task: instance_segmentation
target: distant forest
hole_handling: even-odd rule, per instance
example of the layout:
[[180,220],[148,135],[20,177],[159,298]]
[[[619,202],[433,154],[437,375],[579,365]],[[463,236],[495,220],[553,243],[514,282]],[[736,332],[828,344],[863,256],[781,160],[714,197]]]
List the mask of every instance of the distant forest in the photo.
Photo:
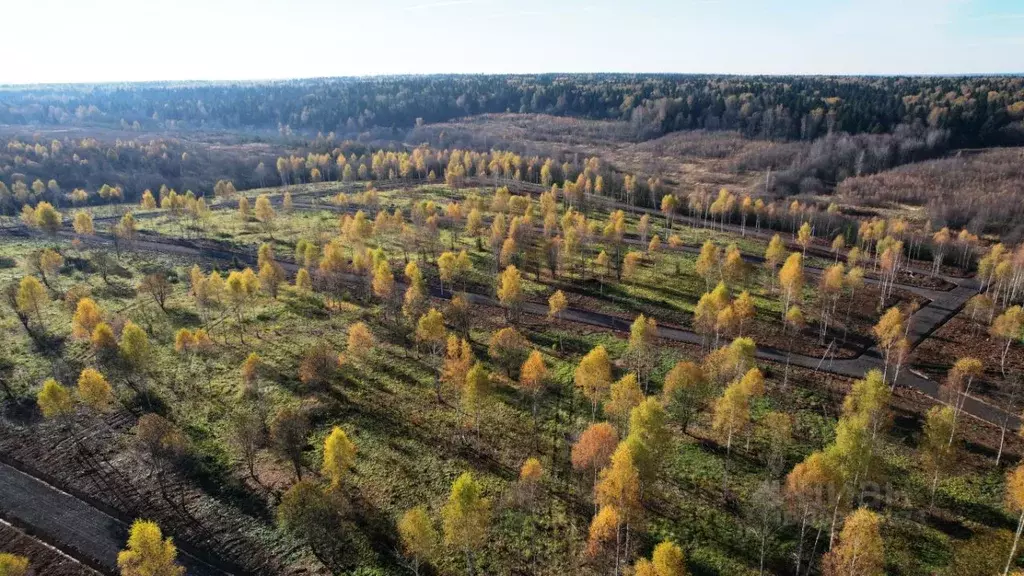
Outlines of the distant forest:
[[31,126],[73,125],[106,126],[139,131],[163,129],[275,131],[305,135],[334,133],[341,137],[373,130],[404,131],[420,123],[441,122],[482,113],[518,112],[628,121],[636,126],[638,137],[647,138],[685,129],[736,130],[750,138],[809,142],[830,133],[881,134],[896,132],[900,125],[947,132],[949,146],[956,148],[1024,144],[1024,77],[766,77],[600,74],[596,75],[431,76],[316,79],[254,83],[166,83],[0,87],[0,124]]

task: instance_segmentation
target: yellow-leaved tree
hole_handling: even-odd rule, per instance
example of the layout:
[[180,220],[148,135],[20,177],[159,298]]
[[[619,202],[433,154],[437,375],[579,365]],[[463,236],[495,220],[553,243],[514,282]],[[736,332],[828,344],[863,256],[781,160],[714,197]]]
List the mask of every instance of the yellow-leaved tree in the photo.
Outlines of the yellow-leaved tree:
[[59,292],[58,277],[61,269],[65,262],[63,256],[58,252],[50,248],[46,248],[38,255],[38,264],[37,268],[41,278],[46,286]]
[[823,558],[822,563],[824,576],[882,576],[885,572],[884,543],[880,531],[882,518],[876,513],[864,508],[859,508],[847,517],[837,543]]
[[603,345],[598,345],[582,358],[574,373],[574,382],[576,387],[581,389],[584,395],[592,404],[592,420],[596,415],[596,409],[611,385],[611,364],[607,351]]
[[955,414],[953,408],[946,406],[933,406],[927,413],[924,428],[924,432],[920,447],[922,463],[927,471],[932,476],[931,491],[931,503],[934,503],[934,499],[941,473],[949,468],[955,461],[956,447],[952,441],[955,430]]
[[117,561],[122,576],[184,576],[185,568],[176,564],[177,550],[171,538],[164,539],[160,529],[155,522],[143,520],[135,520],[131,527],[127,547],[118,554]]
[[888,375],[888,369],[891,362],[892,351],[894,351],[899,340],[905,334],[905,328],[904,324],[905,320],[903,313],[896,307],[890,307],[882,316],[876,325],[872,328],[872,332],[879,346],[884,352],[884,367],[883,378],[887,379]]
[[674,216],[678,205],[678,199],[672,194],[667,194],[662,197],[660,208],[665,217],[665,226],[670,232],[672,229]]
[[437,401],[441,401],[441,383],[446,384],[458,392],[464,384],[466,376],[476,361],[469,342],[453,334],[448,336],[447,341],[446,353],[441,370],[441,375],[436,384]]
[[604,411],[607,416],[618,424],[625,433],[631,411],[643,401],[644,397],[635,374],[626,375],[611,385],[609,399],[604,402]]
[[0,576],[25,576],[28,571],[29,563],[27,558],[9,553],[0,553]]
[[410,561],[411,567],[415,575],[419,576],[421,564],[425,562],[430,562],[436,555],[438,543],[438,535],[425,507],[419,506],[405,512],[398,523],[398,529],[403,551]]
[[437,262],[442,296],[444,293],[444,287],[446,283],[452,284],[456,275],[457,257],[452,251],[445,251],[437,258]]
[[[556,320],[560,320],[562,314],[567,307],[567,300],[565,295],[562,290],[558,290],[548,299],[549,307],[548,318],[555,318]],[[562,351],[561,338],[561,331],[558,331],[558,340],[559,350]]]
[[802,255],[806,257],[806,252],[813,239],[812,228],[809,222],[804,222],[800,227],[797,234],[797,244],[801,246],[802,250]]
[[779,234],[775,234],[771,239],[769,243],[764,256],[765,262],[765,266],[770,272],[769,276],[771,284],[770,291],[774,292],[774,284],[777,268],[786,256],[786,248]]
[[514,265],[510,265],[501,274],[497,293],[499,301],[506,312],[506,318],[512,322],[517,319],[523,298],[522,287],[522,281],[520,272]]
[[254,214],[256,218],[262,225],[266,233],[272,237],[272,233],[274,222],[276,218],[276,214],[274,209],[271,204],[269,197],[265,194],[262,194],[256,198]]
[[342,481],[355,461],[356,447],[349,439],[344,430],[339,427],[335,426],[325,441],[321,473],[330,479],[331,489],[338,489]]
[[543,475],[543,469],[538,458],[532,457],[525,461],[520,470],[519,481],[521,488],[525,490],[528,500],[532,502],[535,495],[536,489]]
[[153,210],[157,208],[157,203],[155,198],[151,190],[145,189],[141,197],[140,204],[141,207],[147,210]]
[[102,311],[92,298],[86,297],[78,301],[75,313],[72,319],[72,334],[75,338],[82,339],[88,339],[102,319]]
[[87,236],[93,235],[95,231],[93,218],[90,212],[82,210],[75,212],[73,223],[73,228],[76,234]]
[[749,404],[750,396],[745,390],[742,380],[734,380],[725,390],[721,397],[715,402],[712,427],[727,444],[727,456],[731,453],[732,439],[750,423],[750,408]]
[[1017,527],[1005,569],[1003,574],[1006,576],[1013,564],[1021,535],[1024,530],[1024,464],[1021,464],[1007,474],[1005,493],[1005,500],[1007,508],[1012,512],[1020,514]]
[[62,226],[62,216],[49,202],[41,201],[36,205],[35,212],[35,225],[53,238]]
[[460,404],[465,412],[472,415],[475,429],[479,435],[480,429],[479,423],[481,412],[491,397],[491,381],[490,376],[481,362],[476,362],[466,375],[465,381],[461,389]]
[[808,525],[828,517],[833,510],[827,498],[821,498],[821,494],[827,494],[829,487],[834,485],[838,480],[838,473],[835,469],[833,461],[822,452],[818,451],[811,454],[793,468],[786,478],[783,496],[787,509],[795,518],[799,518],[800,526],[796,558],[796,569],[794,574],[800,574],[804,555],[804,543]]
[[537,400],[544,387],[547,378],[548,370],[545,364],[542,354],[537,350],[532,350],[520,369],[519,382],[520,389],[531,397],[532,401],[532,411],[536,429],[537,411]]
[[721,265],[722,279],[731,286],[739,286],[744,283],[747,276],[748,267],[742,256],[740,249],[734,242],[726,248],[725,256]]
[[665,541],[658,544],[654,549],[651,560],[643,559],[638,560],[634,567],[634,576],[686,576],[685,556],[681,548],[673,542]]
[[683,361],[675,364],[665,377],[662,394],[664,403],[669,413],[679,424],[685,434],[693,418],[703,410],[711,394],[712,388],[701,367],[690,361]]
[[711,283],[719,269],[720,251],[711,240],[707,240],[702,246],[696,262],[696,268],[697,274],[705,280],[706,291],[710,290]]
[[640,475],[640,479],[644,486],[652,484],[660,473],[664,456],[669,453],[671,437],[667,425],[667,413],[658,398],[652,396],[645,399],[631,410],[629,420],[629,433],[624,442],[630,448],[634,463]]
[[994,320],[990,329],[990,334],[1003,342],[1003,346],[1001,354],[1001,370],[1004,378],[1006,374],[1005,368],[1006,360],[1011,345],[1014,341],[1024,339],[1024,308],[1018,305],[1008,308]]
[[482,497],[480,486],[469,472],[464,472],[453,484],[449,498],[441,512],[445,544],[463,552],[466,558],[468,574],[474,574],[474,554],[485,544],[490,524],[491,508],[489,500]]
[[588,533],[588,540],[586,552],[588,556],[592,558],[611,546],[612,543],[618,543],[619,533],[622,522],[616,509],[609,505],[599,509],[592,520]]
[[799,302],[801,290],[803,289],[804,281],[802,258],[801,254],[794,252],[788,256],[779,273],[779,278],[783,299],[783,308],[782,317],[785,318],[791,304]]
[[956,360],[947,374],[947,378],[940,389],[943,395],[952,408],[953,412],[952,426],[949,431],[948,443],[951,445],[956,427],[970,393],[974,379],[983,374],[983,365],[979,359],[968,357],[964,357]]
[[238,212],[240,217],[243,222],[247,222],[250,214],[250,205],[249,201],[247,197],[243,195],[239,197],[238,202]]
[[309,293],[312,289],[312,279],[307,269],[305,268],[300,268],[295,277],[294,286],[297,291],[301,293]]
[[122,358],[129,367],[136,371],[141,371],[145,369],[147,360],[151,357],[151,345],[144,329],[129,320],[123,328],[118,346]]
[[346,355],[349,359],[357,361],[366,361],[377,345],[376,339],[366,324],[362,322],[356,322],[349,327],[347,338]]
[[81,371],[77,384],[77,390],[80,400],[96,412],[104,413],[109,411],[114,401],[113,389],[104,376],[98,371],[92,368],[86,368]]
[[[629,559],[630,535],[629,527],[637,521],[642,510],[640,494],[640,474],[634,462],[633,451],[626,441],[622,441],[613,454],[609,465],[600,473],[598,482],[595,488],[595,500],[600,508],[613,508],[617,514],[616,535],[625,529],[623,560]],[[620,535],[613,540],[619,542]]]
[[437,358],[444,347],[446,340],[446,333],[443,315],[432,307],[428,312],[421,316],[418,321],[416,326],[415,335],[417,342],[425,346],[429,349],[431,356]]
[[73,413],[74,409],[73,399],[70,392],[65,387],[61,385],[54,379],[50,378],[45,381],[37,395],[37,403],[44,417],[49,419],[68,416]]
[[643,381],[645,393],[648,387],[650,373],[653,369],[656,362],[656,348],[655,343],[658,331],[656,322],[654,318],[648,318],[640,313],[631,326],[626,353],[626,358],[630,366],[636,374],[638,380]]
[[626,279],[631,279],[635,274],[640,264],[643,254],[640,252],[634,251],[630,251],[624,256],[623,260],[622,277]]
[[42,317],[42,309],[49,301],[47,293],[45,289],[39,281],[33,276],[24,276],[19,283],[15,298],[15,303],[17,307],[17,311],[24,316],[26,324],[28,315],[34,314],[41,329],[46,329]]
[[110,325],[104,322],[100,322],[93,331],[90,340],[93,350],[99,355],[105,357],[111,355],[117,348],[117,342],[113,330]]

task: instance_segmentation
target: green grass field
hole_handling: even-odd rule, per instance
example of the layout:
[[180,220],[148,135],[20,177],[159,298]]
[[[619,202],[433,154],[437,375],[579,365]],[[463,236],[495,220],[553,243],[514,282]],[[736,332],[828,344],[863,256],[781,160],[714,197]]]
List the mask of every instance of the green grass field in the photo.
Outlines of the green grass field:
[[[493,377],[493,392],[480,412],[479,425],[459,406],[458,391],[444,386],[442,403],[434,397],[439,362],[415,341],[408,321],[383,315],[384,305],[352,285],[335,297],[284,287],[276,299],[261,292],[246,301],[243,323],[227,306],[201,312],[188,290],[189,258],[130,251],[117,260],[119,272],[105,281],[95,272],[95,250],[80,251],[65,242],[31,239],[0,242],[0,286],[27,275],[26,263],[39,250],[54,246],[65,259],[41,318],[50,345],[36,344],[6,307],[0,320],[13,395],[30,399],[51,375],[69,386],[83,366],[96,366],[108,374],[124,409],[135,417],[149,410],[159,411],[186,434],[194,464],[185,477],[213,500],[250,519],[245,536],[290,549],[283,562],[319,573],[403,574],[395,525],[404,510],[423,504],[436,520],[458,475],[470,470],[493,505],[490,529],[476,559],[479,574],[598,574],[610,571],[608,561],[583,554],[593,509],[592,475],[572,471],[569,460],[572,443],[591,422],[590,404],[572,384],[578,359],[598,344],[608,347],[616,379],[625,374],[626,335],[525,315],[516,326],[545,359],[550,376],[534,421],[531,401],[486,353],[490,336],[506,324],[501,308],[474,307],[469,342]],[[631,557],[649,556],[656,543],[671,539],[683,548],[691,574],[743,575],[759,573],[761,536],[754,502],[766,493],[778,496],[788,471],[808,454],[832,442],[846,380],[795,368],[783,388],[780,366],[762,366],[768,377],[767,393],[751,405],[752,422],[735,440],[728,456],[705,408],[686,434],[674,422],[657,481],[645,488],[642,513],[632,528]],[[981,526],[1012,530],[1014,521],[1002,511],[1003,473],[987,462],[974,442],[963,466],[940,481],[934,507],[928,507],[930,478],[923,472],[916,449],[921,433],[921,399],[901,400],[871,477],[885,490],[881,504],[887,574],[923,575],[943,573],[955,545]],[[258,385],[266,394],[260,410],[270,415],[287,406],[306,411],[311,427],[303,457],[306,477],[318,479],[324,440],[334,426],[341,427],[358,448],[354,468],[341,490],[344,514],[327,566],[274,523],[274,507],[294,479],[290,465],[263,447],[258,455],[254,481],[227,439],[230,414],[246,402],[239,368],[251,352],[263,359]],[[557,281],[545,271],[538,279],[527,265],[523,289],[527,298],[544,302],[557,285],[583,305],[628,317],[642,311],[686,327],[706,284],[695,272],[695,255],[664,249],[625,282],[581,283],[578,271],[565,270]],[[166,214],[138,220],[140,231],[208,241],[251,252],[268,241],[280,258],[290,260],[299,239],[320,243],[339,234],[338,215],[327,211],[279,212],[272,231],[230,209],[214,210],[201,227],[191,228]],[[72,312],[59,294],[71,289],[96,299],[107,320],[119,326],[128,319],[145,328],[154,347],[141,379],[152,398],[139,394],[117,362],[100,360],[88,342],[70,337]],[[319,343],[344,353],[348,328],[365,321],[378,343],[366,359],[347,359],[326,387],[311,390],[297,376],[304,354]],[[775,506],[766,540],[766,572],[790,574],[800,525],[776,520],[782,508]],[[455,243],[447,230],[440,231],[437,246],[470,251],[475,270],[464,281],[477,291],[493,293],[497,273],[493,255],[463,233]],[[760,422],[774,410],[793,417],[793,439],[777,472],[767,470]],[[779,296],[768,289],[768,272],[758,268],[739,287],[752,291],[760,324],[772,325],[783,311]],[[381,203],[408,211],[415,201],[439,201],[473,192],[434,187],[380,192]],[[649,394],[659,394],[664,376],[677,361],[701,359],[698,348],[661,343],[656,353]],[[763,254],[764,243],[749,237],[678,226],[676,233],[691,247],[710,238],[722,245],[736,241],[745,252]],[[215,344],[208,353],[180,354],[174,350],[175,333],[180,329],[207,328]],[[173,288],[164,310],[136,287],[144,275],[165,273]],[[536,456],[545,470],[539,491],[527,498],[517,480],[523,461]],[[399,280],[403,261],[401,237],[393,232],[368,240],[367,248],[383,247]],[[463,553],[444,546],[433,564],[439,574],[456,574],[465,570]],[[815,279],[810,277],[802,295],[809,317],[817,316]],[[200,523],[217,525],[213,505],[194,509]],[[429,282],[438,281],[435,264],[420,262]],[[828,524],[812,526],[807,548],[820,527],[827,543]],[[587,255],[592,280],[598,241]],[[127,447],[130,430],[117,430]],[[430,303],[445,313],[446,301]]]

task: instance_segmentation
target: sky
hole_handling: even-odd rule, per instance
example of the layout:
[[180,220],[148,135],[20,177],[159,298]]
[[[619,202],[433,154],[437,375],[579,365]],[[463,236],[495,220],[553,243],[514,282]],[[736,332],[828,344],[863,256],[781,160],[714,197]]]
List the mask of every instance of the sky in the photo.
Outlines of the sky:
[[1024,0],[315,0],[9,0],[4,7],[6,57],[0,68],[0,84],[175,80],[230,80],[438,73],[639,72],[762,74],[951,74],[1024,72]]

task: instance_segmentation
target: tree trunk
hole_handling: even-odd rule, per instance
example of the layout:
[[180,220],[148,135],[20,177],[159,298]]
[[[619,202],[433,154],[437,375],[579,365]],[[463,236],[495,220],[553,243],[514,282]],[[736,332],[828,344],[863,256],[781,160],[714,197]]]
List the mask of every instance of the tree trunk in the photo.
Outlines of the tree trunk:
[[817,548],[818,543],[822,532],[822,528],[823,527],[819,526],[817,531],[816,536],[807,565],[807,569],[805,575],[809,575],[813,566],[813,561]]
[[1024,527],[1024,511],[1022,511],[1014,538],[1010,553],[1003,576],[1007,576],[1012,565],[1021,534]]
[[767,537],[767,526],[762,526],[760,553],[759,576],[764,576],[764,566],[765,548]]
[[798,548],[796,558],[796,565],[794,575],[799,576],[802,559],[802,553],[805,537],[805,533],[807,522],[807,511],[805,510],[801,516],[801,525],[799,534]]
[[1001,372],[1004,379],[1006,375],[1005,370],[1005,364],[1007,355],[1013,340],[1012,338],[1007,340],[1006,346],[1004,348],[1001,357]]

